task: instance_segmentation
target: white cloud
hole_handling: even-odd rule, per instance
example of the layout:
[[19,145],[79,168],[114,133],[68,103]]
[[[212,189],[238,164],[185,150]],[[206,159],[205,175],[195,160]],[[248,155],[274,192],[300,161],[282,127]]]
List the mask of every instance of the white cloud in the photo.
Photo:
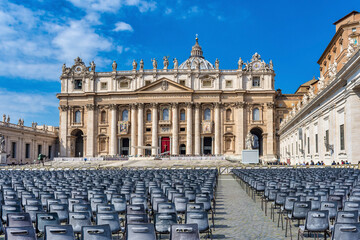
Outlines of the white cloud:
[[53,113],[57,109],[58,105],[58,101],[55,96],[55,94],[41,93],[42,94],[26,93],[12,92],[4,89],[0,89],[1,115],[4,114],[9,115],[12,123],[17,123],[18,118],[23,118],[25,122],[25,125],[29,126],[34,119],[44,114]]
[[123,46],[117,46],[117,49],[118,53],[122,54],[123,50],[124,50]]
[[112,31],[117,31],[115,32],[122,31],[128,31],[133,32],[133,29],[131,25],[127,23],[123,22],[119,22],[115,24],[115,29]]
[[84,9],[89,12],[89,11],[102,12],[116,12],[123,6],[134,6],[138,8],[140,12],[143,12],[152,11],[156,9],[156,2],[152,1],[140,0],[67,0],[70,2],[75,6],[79,8]]
[[165,14],[168,15],[172,13],[174,11],[170,8],[166,8],[165,10]]
[[46,80],[59,81],[59,77],[61,73],[61,63],[49,63],[43,62],[31,63],[23,61],[15,60],[11,61],[0,61],[0,76],[9,77],[19,77],[27,79]]
[[96,56],[99,51],[107,51],[111,49],[112,45],[111,41],[103,37],[96,33],[94,29],[83,21],[71,21],[69,26],[63,27],[62,29],[53,40],[52,42],[55,46],[59,48],[61,55],[58,60],[72,61],[74,58],[74,56],[80,56],[85,59],[92,59]]

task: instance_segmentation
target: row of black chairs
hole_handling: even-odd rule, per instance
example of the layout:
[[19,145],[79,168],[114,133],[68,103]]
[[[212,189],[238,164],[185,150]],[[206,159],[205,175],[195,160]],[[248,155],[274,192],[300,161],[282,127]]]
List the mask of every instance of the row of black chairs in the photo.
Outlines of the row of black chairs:
[[283,221],[286,220],[285,233],[286,238],[289,229],[291,238],[292,238],[292,233],[291,229],[293,221],[297,222],[298,230],[298,237],[304,238],[304,233],[313,234],[317,236],[321,235],[325,238],[330,235],[334,240],[343,239],[360,239],[359,217],[360,209],[360,171],[352,169],[319,168],[301,169],[282,169],[284,168],[264,169],[259,168],[257,169],[237,169],[232,171],[251,197],[256,201],[257,197],[261,199],[261,207],[267,216],[267,205],[271,203],[270,214],[270,218],[275,222],[275,214],[278,214],[278,227],[283,227]]
[[[35,227],[34,232],[47,238],[53,231],[58,234],[71,232],[81,239],[92,239],[89,235],[104,234],[122,234],[125,239],[137,239],[135,235],[151,236],[149,239],[157,235],[168,234],[175,240],[177,235],[194,236],[200,232],[204,232],[212,238],[211,227],[214,228],[215,198],[217,179],[217,170],[112,170],[92,171],[80,170],[78,171],[0,171],[0,179],[1,191],[0,196],[2,221],[5,226],[5,236],[9,236],[8,231],[16,232],[16,236],[33,232],[27,229],[18,229],[31,227],[26,225],[17,227],[9,225],[8,217],[25,218]],[[209,215],[212,222],[213,227],[209,226]]]

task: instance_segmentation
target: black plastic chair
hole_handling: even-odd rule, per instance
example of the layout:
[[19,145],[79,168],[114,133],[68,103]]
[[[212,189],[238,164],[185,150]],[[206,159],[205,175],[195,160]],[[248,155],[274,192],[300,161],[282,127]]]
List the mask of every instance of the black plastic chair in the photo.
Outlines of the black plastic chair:
[[36,228],[37,232],[44,233],[45,227],[47,225],[60,225],[60,221],[57,213],[37,213],[36,216]]
[[69,224],[73,226],[73,231],[76,233],[81,233],[81,228],[84,226],[92,226],[91,217],[89,213],[90,212],[69,212]]
[[18,213],[22,212],[22,209],[20,205],[3,205],[1,206],[2,210],[2,218],[3,222],[7,223],[6,222],[7,220],[7,214],[10,213]]
[[199,230],[198,229],[198,225],[196,224],[173,224],[175,225],[171,225],[170,238],[170,240],[200,240]]
[[128,206],[127,204],[126,213],[129,214],[146,214],[145,208],[144,208],[143,204],[129,204]]
[[177,215],[174,213],[156,213],[154,219],[155,230],[157,234],[160,234],[160,238],[161,238],[161,234],[166,234],[170,233],[170,231],[171,225],[176,224],[177,224]]
[[323,233],[324,234],[324,238],[325,240],[328,233],[329,227],[329,214],[328,210],[321,210],[323,211],[315,210],[310,210],[312,211],[308,211],[305,223],[305,225],[299,227],[298,235],[302,236],[302,240],[304,237],[304,232],[306,231],[310,233],[316,233],[318,238],[319,238],[319,233]]
[[71,225],[46,225],[45,227],[45,231],[44,240],[75,240],[75,237],[73,229]]
[[36,221],[36,214],[39,213],[43,213],[45,212],[42,206],[43,205],[25,205],[25,212],[29,213],[30,215],[30,216],[32,223],[35,223]]
[[81,232],[81,240],[112,240],[112,235],[110,227],[108,224],[104,224],[106,225],[87,226],[83,226]]
[[329,218],[332,222],[336,217],[338,209],[337,202],[335,201],[324,201],[322,202],[321,202],[320,206],[320,210],[328,210],[329,214]]
[[206,232],[211,239],[212,239],[212,231],[210,227],[208,217],[208,213],[205,211],[200,211],[198,212],[186,212],[185,223],[188,224],[198,224],[198,228],[200,233]]
[[5,239],[8,240],[37,240],[35,230],[32,226],[27,226],[29,227],[6,227],[5,230]]
[[156,236],[154,226],[153,224],[128,224],[126,227],[126,240],[140,240],[138,239],[145,240],[156,240]]
[[49,207],[49,212],[56,212],[58,214],[60,222],[68,222],[68,213],[69,215],[68,205],[66,204],[50,204]]
[[335,224],[336,223],[358,223],[359,217],[358,211],[338,211]]
[[31,218],[29,213],[8,213],[7,216],[7,226],[10,227],[22,227],[33,226],[32,223]]
[[120,233],[121,229],[120,221],[117,213],[115,212],[107,212],[105,213],[97,213],[96,220],[96,225],[101,225],[108,224],[110,227],[112,233]]
[[332,236],[332,240],[351,240],[360,239],[360,223],[335,223],[334,228],[334,230]]
[[126,206],[127,204],[126,199],[124,196],[123,198],[117,197],[113,198],[112,196],[111,200],[111,204],[113,204],[116,212],[117,212],[121,214],[125,213],[126,211]]
[[134,224],[145,223],[149,223],[149,219],[147,215],[148,214],[127,214],[126,217],[126,224]]

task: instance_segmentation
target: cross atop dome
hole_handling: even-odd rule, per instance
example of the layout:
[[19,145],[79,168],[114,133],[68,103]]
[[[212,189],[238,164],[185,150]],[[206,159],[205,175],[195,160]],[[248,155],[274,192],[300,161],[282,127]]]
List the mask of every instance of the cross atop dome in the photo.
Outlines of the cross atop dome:
[[189,57],[197,57],[204,58],[203,56],[203,52],[201,47],[198,42],[198,34],[196,34],[196,39],[195,37],[196,42],[194,46],[193,45],[191,52],[191,56]]

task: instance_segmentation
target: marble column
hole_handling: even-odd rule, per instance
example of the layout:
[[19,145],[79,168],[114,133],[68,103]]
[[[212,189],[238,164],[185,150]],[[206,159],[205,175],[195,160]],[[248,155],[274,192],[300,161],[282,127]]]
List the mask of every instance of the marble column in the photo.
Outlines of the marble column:
[[[142,103],[141,102],[138,106],[138,146],[141,147],[144,145],[144,116],[143,118],[144,112],[144,104]],[[144,152],[142,148],[138,148],[138,155],[144,155]]]
[[86,146],[86,156],[89,157],[94,157],[94,152],[95,148],[94,143],[94,134],[95,130],[94,113],[95,108],[94,104],[88,104],[86,105],[87,113],[87,128],[86,133],[87,137]]
[[191,155],[193,154],[192,149],[192,124],[192,118],[193,110],[192,112],[193,105],[192,103],[188,103],[187,106],[187,111],[186,115],[187,119],[186,118],[187,123],[187,127],[186,132],[187,132],[186,141],[186,153],[187,155]]
[[116,123],[117,115],[117,105],[113,104],[111,104],[110,107],[111,120],[110,127],[110,137],[109,154],[112,155],[116,155],[117,153],[117,121]]
[[235,128],[236,132],[235,141],[235,154],[238,155],[242,154],[242,150],[244,149],[244,104],[241,102],[235,106]]
[[137,124],[137,106],[136,104],[132,104],[131,107],[131,127],[130,125],[131,131],[131,136],[130,147],[131,145],[130,155],[136,155],[136,152],[135,147],[137,144],[136,132]]
[[[267,107],[266,111],[267,117],[266,122],[267,120],[267,151],[268,159],[271,160],[275,157],[274,154],[274,103],[267,103]],[[305,155],[305,150],[304,153]]]
[[179,131],[178,122],[178,103],[173,103],[172,108],[172,146],[172,154],[174,155],[178,155],[179,153],[178,135],[178,129]]
[[156,156],[158,153],[157,146],[158,148],[158,112],[157,105],[158,104],[154,103],[152,105],[152,147],[154,147],[156,148],[152,148],[152,150],[151,151],[153,156]]
[[201,149],[200,144],[201,141],[200,136],[200,131],[201,127],[200,125],[201,123],[200,118],[201,120],[200,113],[200,105],[201,104],[197,103],[195,105],[195,127],[194,125],[195,131],[195,137],[194,154],[196,155],[200,155],[201,153],[200,154]]
[[215,131],[214,148],[215,151],[214,152],[215,155],[219,155],[220,153],[220,146],[221,148],[220,137],[221,137],[220,134],[220,103],[215,103],[214,117],[215,119]]
[[[69,106],[64,105],[60,105],[60,131],[59,135],[60,139],[60,156],[63,157],[69,157],[71,156],[66,153],[68,153],[67,144],[68,146],[67,139],[68,120],[68,114]],[[35,153],[35,150],[32,152]]]

